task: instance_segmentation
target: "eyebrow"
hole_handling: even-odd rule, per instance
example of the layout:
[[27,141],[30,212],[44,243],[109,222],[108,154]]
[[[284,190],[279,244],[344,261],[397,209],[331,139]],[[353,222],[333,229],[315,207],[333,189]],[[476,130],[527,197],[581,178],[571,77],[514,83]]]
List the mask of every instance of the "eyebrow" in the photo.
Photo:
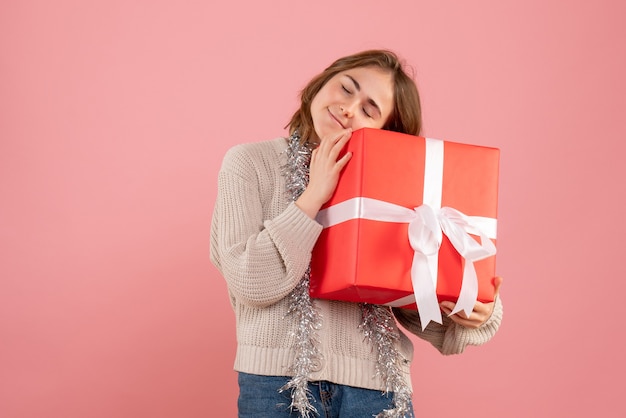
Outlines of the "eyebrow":
[[[375,107],[379,114],[382,115],[382,111],[378,105],[372,98],[368,97],[368,103],[369,103],[374,107]],[[351,75],[347,74],[345,74],[354,84],[355,87],[357,91],[361,90],[360,84]]]

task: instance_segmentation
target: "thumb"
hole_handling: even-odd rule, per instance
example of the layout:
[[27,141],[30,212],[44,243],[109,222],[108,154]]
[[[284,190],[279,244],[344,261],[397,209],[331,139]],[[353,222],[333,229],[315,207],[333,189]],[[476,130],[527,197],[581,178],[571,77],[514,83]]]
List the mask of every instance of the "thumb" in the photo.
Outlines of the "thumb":
[[494,299],[498,296],[503,280],[503,278],[499,276],[497,276],[493,279],[494,289],[495,287],[494,294]]

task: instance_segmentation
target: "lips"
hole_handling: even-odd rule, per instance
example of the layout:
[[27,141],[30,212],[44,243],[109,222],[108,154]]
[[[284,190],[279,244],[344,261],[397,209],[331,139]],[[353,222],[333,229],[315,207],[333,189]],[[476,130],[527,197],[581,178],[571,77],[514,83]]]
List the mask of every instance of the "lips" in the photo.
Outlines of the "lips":
[[338,125],[342,127],[342,129],[346,129],[346,127],[330,110],[329,108],[328,111],[328,112],[331,117]]

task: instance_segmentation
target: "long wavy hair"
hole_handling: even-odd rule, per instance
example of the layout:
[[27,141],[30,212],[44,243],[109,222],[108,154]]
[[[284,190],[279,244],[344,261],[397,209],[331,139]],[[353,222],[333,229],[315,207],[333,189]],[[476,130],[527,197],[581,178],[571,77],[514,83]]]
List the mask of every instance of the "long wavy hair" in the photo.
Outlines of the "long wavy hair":
[[312,79],[300,93],[301,102],[300,107],[293,115],[287,126],[291,135],[298,129],[302,143],[307,143],[315,142],[316,137],[311,114],[311,102],[320,90],[332,77],[341,72],[360,67],[376,67],[391,73],[394,90],[394,103],[393,110],[382,129],[414,135],[420,135],[422,127],[421,105],[418,90],[414,81],[407,73],[404,68],[404,64],[393,51],[386,50],[368,50],[338,59],[334,62],[321,73]]

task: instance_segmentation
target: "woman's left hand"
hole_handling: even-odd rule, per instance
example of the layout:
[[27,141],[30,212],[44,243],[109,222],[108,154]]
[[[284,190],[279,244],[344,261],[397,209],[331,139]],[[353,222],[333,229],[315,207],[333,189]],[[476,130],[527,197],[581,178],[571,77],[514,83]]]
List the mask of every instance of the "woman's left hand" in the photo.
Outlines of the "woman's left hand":
[[[450,301],[444,301],[440,303],[440,308],[444,314],[448,315],[451,320],[465,327],[474,329],[479,327],[485,323],[491,316],[494,308],[495,302],[486,303],[478,302],[475,303],[473,310],[468,318],[463,310],[452,315],[449,314],[454,310],[455,303]],[[497,297],[503,280],[502,277],[494,277],[494,284],[495,288],[494,297],[494,302]]]

